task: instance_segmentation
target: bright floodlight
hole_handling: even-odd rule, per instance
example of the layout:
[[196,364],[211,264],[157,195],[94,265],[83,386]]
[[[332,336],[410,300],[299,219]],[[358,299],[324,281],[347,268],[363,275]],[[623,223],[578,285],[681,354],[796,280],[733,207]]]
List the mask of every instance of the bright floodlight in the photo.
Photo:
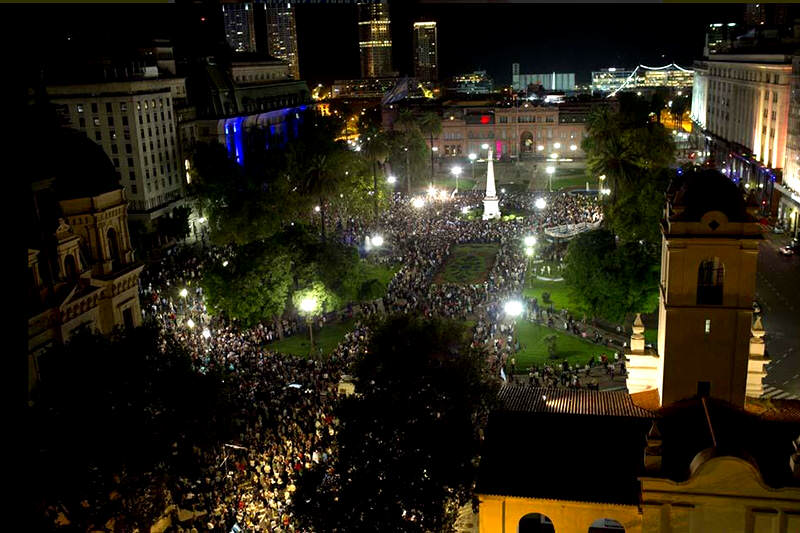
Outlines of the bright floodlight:
[[187,320],[187,325],[190,329],[194,328],[195,324],[193,320],[191,318]]
[[545,147],[542,145],[538,145],[537,147],[537,151],[543,151]]
[[504,308],[505,314],[512,317],[516,317],[520,315],[523,311],[523,307],[521,302],[516,300],[512,300],[505,303]]
[[206,339],[210,338],[211,334],[208,328],[204,328],[202,332],[202,336]]
[[573,144],[569,146],[571,151],[576,151],[577,149],[577,145]]
[[461,174],[462,170],[460,166],[455,166],[451,168],[451,172],[454,176],[458,176]]
[[206,220],[205,217],[200,217],[198,220],[198,222],[202,224],[203,222],[204,224]]
[[384,241],[383,237],[380,235],[375,235],[372,239],[372,245],[376,247],[381,247]]
[[555,142],[557,143],[554,143],[553,147],[556,149],[560,149],[561,145],[559,142]]
[[224,260],[222,263],[222,266],[225,267],[229,264],[228,260]]
[[556,160],[559,158],[559,154],[554,152],[550,154],[549,158]]
[[470,210],[470,208],[469,206],[465,206],[461,208],[461,212],[464,214],[468,214]]
[[606,175],[604,174],[602,175],[601,176],[600,174],[599,179],[602,181],[606,179]]
[[532,257],[534,253],[533,248],[528,247],[527,249],[526,247],[525,253],[527,257]]
[[537,199],[536,199],[534,204],[536,208],[540,209],[544,209],[546,206],[546,202],[544,198],[539,198]]
[[397,179],[395,176],[388,176],[387,179],[387,183],[392,184],[392,185],[396,183]]
[[481,146],[481,148],[485,150],[489,148],[489,145],[487,143],[483,143]]
[[438,152],[438,148],[437,146],[433,146],[432,149],[433,152]]
[[300,310],[306,313],[310,313],[313,312],[317,305],[316,299],[312,297],[305,297],[300,303]]
[[316,212],[320,212],[321,208],[319,205],[318,205],[314,207],[314,211]]
[[437,189],[431,185],[428,189],[427,191],[428,195],[433,196],[435,196],[437,193]]
[[421,198],[421,197],[417,197],[412,200],[412,206],[415,208],[420,209],[424,207],[425,203],[424,199]]
[[546,173],[549,174],[553,174],[555,171],[555,167],[551,166],[547,166],[546,169]]
[[473,153],[470,153],[468,156],[468,157],[471,161],[475,161],[473,160],[477,159],[477,154]]
[[188,294],[188,292],[186,288],[183,288],[180,292],[180,296],[186,298]]
[[526,236],[524,240],[524,242],[527,247],[531,247],[535,245],[536,243],[536,238],[533,236]]

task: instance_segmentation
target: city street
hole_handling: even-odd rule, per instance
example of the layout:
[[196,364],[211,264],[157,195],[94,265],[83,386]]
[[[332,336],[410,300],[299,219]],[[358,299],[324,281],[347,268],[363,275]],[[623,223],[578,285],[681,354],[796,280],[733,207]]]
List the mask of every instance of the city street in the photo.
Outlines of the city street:
[[766,349],[772,361],[767,368],[768,374],[765,380],[765,397],[786,398],[788,394],[800,396],[800,317],[798,316],[800,287],[800,256],[796,255],[788,257],[779,254],[778,249],[789,242],[790,236],[783,234],[776,234],[769,232],[762,244],[759,257],[756,287],[756,298],[761,306],[763,326],[766,332]]

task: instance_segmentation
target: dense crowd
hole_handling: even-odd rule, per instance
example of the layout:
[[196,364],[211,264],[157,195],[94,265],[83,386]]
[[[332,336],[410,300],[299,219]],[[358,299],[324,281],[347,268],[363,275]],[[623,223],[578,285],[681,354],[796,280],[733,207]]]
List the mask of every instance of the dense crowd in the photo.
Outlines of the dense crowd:
[[[360,320],[328,359],[304,358],[278,354],[267,347],[274,338],[305,332],[305,321],[288,316],[279,322],[268,321],[246,330],[234,322],[207,314],[199,279],[206,264],[228,260],[231,250],[204,246],[175,250],[141,276],[142,314],[156,321],[167,335],[175,335],[189,350],[199,373],[219,369],[231,383],[239,410],[234,420],[236,439],[217,450],[190,449],[195,463],[203,467],[193,475],[174,480],[170,489],[175,505],[184,512],[182,526],[202,531],[296,531],[289,510],[298,475],[311,465],[330,462],[338,423],[333,414],[339,381],[351,363],[364,352],[371,333]],[[386,242],[381,254],[370,254],[370,260],[403,265],[390,283],[382,304],[386,312],[443,316],[474,322],[472,345],[488,349],[492,371],[511,380],[524,380],[524,371],[528,371],[527,383],[540,386],[595,387],[586,370],[559,364],[517,370],[514,355],[519,346],[514,340],[514,323],[504,317],[503,302],[521,297],[527,265],[522,242],[526,235],[540,235],[546,227],[598,220],[601,209],[592,198],[567,194],[546,195],[547,206],[541,210],[534,207],[534,196],[528,193],[505,196],[502,204],[531,211],[530,216],[497,223],[466,219],[462,209],[480,204],[481,194],[471,193],[445,201],[431,200],[422,208],[413,207],[408,198],[395,196],[390,207],[372,224],[354,218],[331,220],[334,233],[345,242],[363,246],[368,235],[382,234]],[[485,279],[467,285],[436,282],[435,277],[455,246],[468,243],[497,243],[497,256]],[[555,327],[556,312],[540,309],[531,300],[527,317]],[[614,361],[597,361],[595,366],[620,371]],[[360,306],[365,315],[379,312],[379,305]],[[318,327],[329,317],[320,317]]]

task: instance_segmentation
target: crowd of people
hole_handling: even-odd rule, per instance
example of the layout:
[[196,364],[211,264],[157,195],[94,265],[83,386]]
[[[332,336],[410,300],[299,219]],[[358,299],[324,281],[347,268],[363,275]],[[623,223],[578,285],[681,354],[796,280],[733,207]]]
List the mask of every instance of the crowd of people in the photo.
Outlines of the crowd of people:
[[[180,527],[200,531],[296,531],[290,509],[298,475],[313,464],[327,464],[335,453],[336,420],[334,414],[339,382],[351,363],[364,353],[371,331],[359,320],[328,358],[306,358],[276,353],[269,345],[275,338],[305,332],[305,321],[297,317],[284,317],[278,324],[270,319],[250,329],[240,328],[235,322],[207,313],[199,280],[207,264],[230,260],[231,249],[204,246],[178,248],[141,275],[142,314],[158,323],[165,335],[175,336],[189,351],[198,372],[221,371],[231,383],[239,411],[233,422],[237,438],[214,451],[188,447],[197,465],[204,465],[194,475],[178,478],[169,489],[177,509],[182,510],[184,521]],[[367,235],[383,234],[386,244],[381,254],[371,254],[369,259],[403,265],[389,284],[381,305],[360,306],[365,316],[378,313],[381,307],[388,313],[414,313],[473,321],[472,344],[487,349],[491,370],[513,381],[520,382],[539,386],[591,387],[595,384],[584,369],[556,364],[517,370],[514,355],[520,346],[514,340],[514,322],[505,320],[503,303],[510,299],[520,299],[528,265],[522,244],[525,235],[538,235],[549,226],[598,220],[600,208],[591,198],[561,193],[546,196],[547,207],[537,210],[532,193],[509,195],[503,201],[514,207],[530,211],[530,216],[499,223],[469,220],[463,216],[463,208],[480,204],[481,194],[471,193],[447,200],[429,200],[423,208],[414,207],[407,197],[395,195],[389,208],[371,223],[355,218],[332,221],[335,235],[346,243],[363,244]],[[496,258],[485,278],[470,284],[436,283],[435,278],[456,245],[471,243],[495,243],[498,247]],[[611,372],[620,372],[619,363],[605,361],[600,363]],[[537,311],[531,320],[543,318],[534,304]]]

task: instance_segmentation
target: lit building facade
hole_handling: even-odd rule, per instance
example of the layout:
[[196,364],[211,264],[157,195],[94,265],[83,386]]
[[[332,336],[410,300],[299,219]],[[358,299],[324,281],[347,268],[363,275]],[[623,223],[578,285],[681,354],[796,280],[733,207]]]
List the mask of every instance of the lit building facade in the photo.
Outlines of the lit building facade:
[[248,2],[228,1],[224,1],[221,7],[223,14],[224,29],[226,40],[233,51],[238,52],[256,52],[256,46],[255,15],[253,3]]
[[438,59],[438,46],[437,23],[432,22],[414,22],[413,27],[414,74],[414,76],[421,81],[430,82],[438,80],[438,72],[439,68]]
[[448,90],[452,92],[464,94],[488,94],[494,92],[494,81],[488,76],[486,71],[475,71],[472,73],[452,77],[452,83]]
[[290,76],[295,79],[300,79],[299,66],[299,58],[297,44],[297,37],[294,8],[290,2],[283,4],[264,3],[263,8],[266,12],[266,16],[268,52],[272,57],[288,62]]
[[500,107],[487,102],[464,102],[444,107],[442,121],[442,134],[432,140],[440,157],[465,157],[470,153],[480,153],[482,144],[490,144],[496,157],[535,157],[546,158],[556,154],[561,158],[581,158],[585,156],[581,148],[581,141],[586,135],[585,121],[591,109],[591,104],[573,103],[548,106],[535,106],[531,104],[521,104],[515,107]]
[[55,344],[66,342],[79,329],[86,328],[97,333],[110,334],[115,327],[135,327],[141,324],[142,318],[138,294],[138,283],[143,264],[135,260],[129,234],[126,191],[119,183],[116,169],[102,149],[80,132],[69,128],[42,135],[42,141],[48,145],[48,159],[33,165],[36,169],[31,185],[31,222],[28,226],[28,324],[29,388],[38,382],[38,356]]
[[61,107],[61,113],[70,126],[80,131],[101,146],[112,161],[126,191],[129,217],[134,221],[149,222],[182,203],[184,187],[175,111],[176,103],[186,99],[185,79],[181,78],[165,78],[73,85],[55,85],[46,87],[50,101]]
[[390,22],[388,0],[380,0],[375,2],[364,2],[358,4],[359,45],[361,64],[361,78],[389,77],[393,75],[392,66],[392,46]]
[[759,188],[763,214],[774,214],[778,206],[776,183],[785,164],[790,105],[791,57],[783,55],[715,55],[711,60],[695,62],[695,77],[698,88],[692,99],[692,116],[706,136],[705,152],[710,152],[711,162],[736,182],[743,182],[747,188]]
[[782,194],[779,201],[778,212],[778,218],[796,238],[800,233],[800,56],[793,56],[790,88],[790,95],[785,162],[782,183],[774,185]]
[[705,41],[704,56],[707,57],[711,54],[723,53],[729,50],[736,35],[737,29],[737,25],[734,21],[730,23],[715,23],[709,24],[705,37]]
[[516,91],[521,91],[526,89],[530,84],[543,86],[545,90],[563,92],[571,91],[575,90],[575,73],[562,73],[522,74],[519,71],[519,63],[512,63],[512,88]]
[[592,79],[591,90],[604,93],[613,92],[620,89],[632,75],[634,71],[622,68],[611,67],[597,71],[593,71],[591,74]]

